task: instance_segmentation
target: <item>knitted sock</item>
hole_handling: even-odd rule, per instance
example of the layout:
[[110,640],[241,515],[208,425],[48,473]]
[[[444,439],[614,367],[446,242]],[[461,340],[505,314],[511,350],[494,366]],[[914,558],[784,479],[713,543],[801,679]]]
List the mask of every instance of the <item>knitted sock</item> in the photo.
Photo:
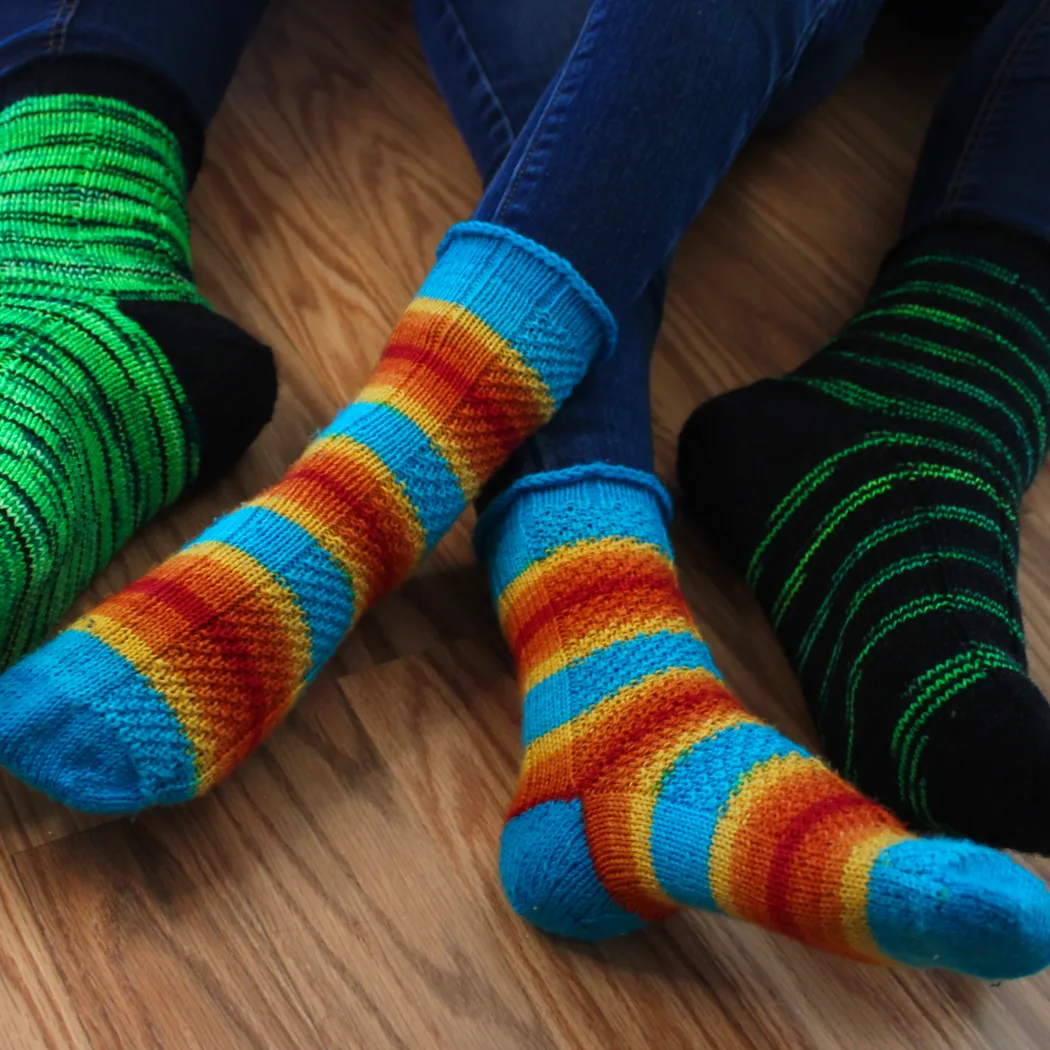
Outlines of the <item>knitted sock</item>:
[[1027,675],[1021,612],[1016,587],[1020,501],[1046,453],[1050,381],[1050,249],[1025,235],[970,222],[927,228],[891,253],[865,306],[837,338],[794,374],[721,397],[697,410],[680,438],[680,476],[688,507],[752,584],[800,678],[826,750],[842,773],[916,824],[1018,849],[1050,852],[1050,709]]
[[477,537],[524,694],[524,766],[503,837],[500,873],[516,911],[549,932],[590,940],[622,933],[668,916],[680,905],[695,906],[744,919],[823,949],[865,961],[947,967],[987,977],[1017,977],[1050,963],[1050,895],[1040,881],[993,850],[964,842],[915,839],[884,809],[864,798],[816,759],[743,710],[725,687],[679,591],[664,519],[671,508],[652,475],[596,465],[526,478],[494,503],[479,524]]
[[[190,268],[184,154],[195,152],[190,131],[179,137],[152,112],[176,112],[177,104],[142,72],[98,62],[35,64],[0,82],[0,669],[38,642],[82,589],[141,524],[177,498],[190,483],[221,473],[238,458],[271,414],[277,380],[269,350],[206,307],[195,287]],[[63,92],[91,85],[114,95]]]
[[79,809],[123,812],[187,800],[220,781],[270,732],[365,610],[402,580],[439,541],[480,486],[523,438],[550,417],[603,344],[614,345],[615,327],[602,302],[565,261],[508,229],[471,222],[453,228],[429,277],[397,327],[364,391],[310,445],[277,485],[214,524],[188,546],[0,677],[0,763],[33,785]]

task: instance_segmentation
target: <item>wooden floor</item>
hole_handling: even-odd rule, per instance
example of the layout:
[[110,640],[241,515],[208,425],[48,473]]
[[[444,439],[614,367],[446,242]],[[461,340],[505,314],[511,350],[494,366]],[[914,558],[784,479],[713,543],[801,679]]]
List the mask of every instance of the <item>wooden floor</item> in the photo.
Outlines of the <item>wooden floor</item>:
[[[288,722],[233,780],[194,805],[109,824],[79,818],[5,779],[0,789],[0,1047],[277,1049],[486,1048],[787,1048],[1032,1050],[1050,1045],[1050,976],[996,987],[949,975],[883,971],[838,961],[710,914],[678,916],[664,927],[599,947],[553,942],[517,920],[500,895],[497,843],[518,760],[518,702],[464,520],[412,584],[366,619]],[[194,196],[196,255],[203,291],[219,308],[275,346],[283,387],[274,422],[230,480],[151,526],[106,573],[84,606],[145,570],[237,500],[276,478],[309,436],[357,389],[450,223],[468,215],[479,185],[421,60],[404,0],[287,0],[270,11],[211,133],[207,162]],[[854,309],[895,231],[925,124],[949,64],[895,31],[881,31],[867,59],[829,104],[787,134],[751,146],[682,246],[654,372],[659,471],[670,481],[675,432],[696,402],[800,362]],[[744,701],[800,739],[813,742],[801,699],[769,630],[741,582],[684,529],[676,530],[683,579],[720,664]],[[1045,472],[1026,507],[1024,595],[1035,676],[1050,686],[1050,481]]]

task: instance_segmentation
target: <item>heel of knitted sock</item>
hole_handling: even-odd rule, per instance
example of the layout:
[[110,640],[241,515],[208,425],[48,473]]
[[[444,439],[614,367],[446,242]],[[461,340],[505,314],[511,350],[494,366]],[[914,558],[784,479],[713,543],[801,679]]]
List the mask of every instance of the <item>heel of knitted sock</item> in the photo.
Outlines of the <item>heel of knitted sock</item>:
[[510,819],[503,830],[500,855],[500,872],[505,894],[517,914],[548,934],[595,942],[646,927],[646,921],[626,910],[612,898],[598,877],[589,850],[581,801],[573,800],[542,803]]
[[277,375],[272,350],[233,323],[200,303],[169,301],[125,301],[120,304],[121,311],[153,340],[166,357],[189,405],[191,416],[187,423],[200,448],[196,484],[204,485],[224,475],[240,458],[271,418],[277,394]]

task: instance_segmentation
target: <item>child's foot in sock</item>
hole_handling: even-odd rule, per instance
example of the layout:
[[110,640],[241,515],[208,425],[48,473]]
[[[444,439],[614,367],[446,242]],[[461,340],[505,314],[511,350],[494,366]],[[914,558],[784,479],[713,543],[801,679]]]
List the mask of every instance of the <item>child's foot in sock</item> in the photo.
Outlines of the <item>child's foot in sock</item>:
[[398,324],[366,389],[310,445],[277,485],[220,520],[168,561],[109,600],[0,678],[0,763],[32,785],[78,809],[124,812],[191,799],[227,775],[273,728],[365,609],[400,582],[445,533],[482,484],[522,440],[551,416],[603,345],[614,343],[616,328],[600,300],[564,260],[505,229],[473,223],[455,227],[422,290]]
[[1027,674],[1021,611],[1016,590],[1020,501],[1046,454],[1050,393],[1050,248],[1012,231],[970,223],[931,228],[910,238],[890,256],[866,305],[838,337],[794,374],[721,397],[697,409],[680,438],[679,473],[687,507],[752,584],[800,678],[827,751],[842,773],[915,824],[1013,848],[1050,853],[1050,708]]
[[667,501],[654,477],[598,465],[528,478],[492,504],[478,524],[477,545],[488,569],[504,632],[515,655],[524,702],[524,767],[502,842],[501,874],[513,908],[548,932],[591,940],[624,933],[669,916],[679,905],[700,907],[747,920],[832,952],[867,961],[949,968],[989,978],[1019,977],[1050,963],[1050,894],[1038,879],[992,849],[954,840],[919,840],[812,756],[742,710],[723,684],[678,589],[663,517]]
[[[0,82],[0,669],[40,641],[81,591],[140,525],[177,498],[189,484],[221,473],[236,460],[270,416],[277,388],[270,351],[205,306],[193,283],[188,250],[187,179],[179,137],[151,111],[177,110],[179,103],[144,73],[102,62],[72,60],[27,67]],[[91,86],[133,97],[141,105],[89,92]]]

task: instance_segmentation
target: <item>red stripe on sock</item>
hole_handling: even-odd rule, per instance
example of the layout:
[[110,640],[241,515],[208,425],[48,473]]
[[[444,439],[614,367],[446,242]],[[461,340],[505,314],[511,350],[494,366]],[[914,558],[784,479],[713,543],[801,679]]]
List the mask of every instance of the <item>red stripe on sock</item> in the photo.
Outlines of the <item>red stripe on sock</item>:
[[769,919],[771,927],[789,936],[806,939],[812,937],[813,930],[801,930],[795,920],[793,912],[792,885],[793,870],[798,854],[811,834],[826,820],[850,810],[871,807],[871,802],[852,792],[843,792],[817,801],[793,818],[786,828],[780,829],[774,854],[769,870],[767,886]]
[[547,410],[536,402],[535,379],[525,381],[500,362],[485,361],[476,374],[466,373],[455,364],[449,349],[454,350],[456,358],[469,356],[461,346],[451,347],[440,344],[435,348],[400,341],[389,344],[369,385],[385,382],[397,389],[398,395],[416,402],[437,416],[445,416],[448,430],[445,440],[452,440],[462,456],[469,458],[474,473],[485,477],[547,418]]
[[664,921],[678,910],[676,906],[668,904],[665,898],[656,898],[640,880],[635,859],[631,830],[624,819],[625,796],[619,793],[613,794],[602,791],[584,794],[582,804],[584,825],[589,854],[597,877],[610,896],[624,909],[646,921],[655,923]]
[[388,496],[386,487],[371,474],[363,458],[355,458],[352,452],[338,456],[320,451],[305,459],[285,477],[275,495],[296,502],[315,518],[326,519],[325,523],[361,560],[365,579],[354,579],[355,596],[362,605],[369,605],[401,583],[410,572],[419,554],[409,530],[401,520],[402,510]]
[[549,591],[544,587],[544,603],[534,612],[516,624],[506,624],[508,642],[518,662],[537,635],[555,621],[559,621],[559,633],[575,639],[586,635],[586,625],[591,612],[587,606],[615,595],[616,610],[602,608],[602,624],[611,628],[630,623],[632,616],[665,610],[669,616],[678,612],[688,614],[673,572],[666,569],[625,574],[603,572],[599,563],[587,565],[588,574],[574,573],[565,586]]
[[[236,717],[236,727],[215,718],[216,711],[202,712],[212,724],[217,735],[222,735],[233,743],[239,743],[235,738],[243,735],[246,722],[250,733],[249,749],[258,743],[272,704],[268,702],[268,691],[261,677],[248,645],[238,635],[235,622],[230,617],[222,615],[193,591],[175,580],[147,576],[127,586],[125,591],[142,593],[173,609],[190,624],[192,629],[203,635],[221,656],[239,689],[243,706],[233,696],[223,707],[223,712]],[[211,690],[201,688],[200,696],[207,696]]]
[[[469,417],[488,432],[488,440],[495,442],[501,455],[508,455],[526,435],[525,422],[510,411],[517,403],[517,399],[508,398],[506,389],[501,389],[499,397],[494,396],[491,380],[483,374],[479,376],[468,376],[455,367],[445,355],[428,348],[403,344],[393,344],[384,353],[384,358],[427,370],[428,375],[418,385],[425,389],[428,401],[435,400],[442,393],[446,395],[445,406],[459,415]],[[445,390],[439,391],[435,389],[438,384],[444,384]],[[504,384],[510,377],[502,377]]]
[[701,671],[696,671],[696,679],[683,681],[678,674],[656,680],[638,693],[627,706],[613,710],[584,735],[545,757],[526,764],[509,815],[514,816],[542,802],[573,799],[594,788],[609,792],[629,791],[633,777],[664,745],[675,742],[693,730],[699,734],[710,720],[718,714],[731,715],[740,711],[739,706],[723,685]]

